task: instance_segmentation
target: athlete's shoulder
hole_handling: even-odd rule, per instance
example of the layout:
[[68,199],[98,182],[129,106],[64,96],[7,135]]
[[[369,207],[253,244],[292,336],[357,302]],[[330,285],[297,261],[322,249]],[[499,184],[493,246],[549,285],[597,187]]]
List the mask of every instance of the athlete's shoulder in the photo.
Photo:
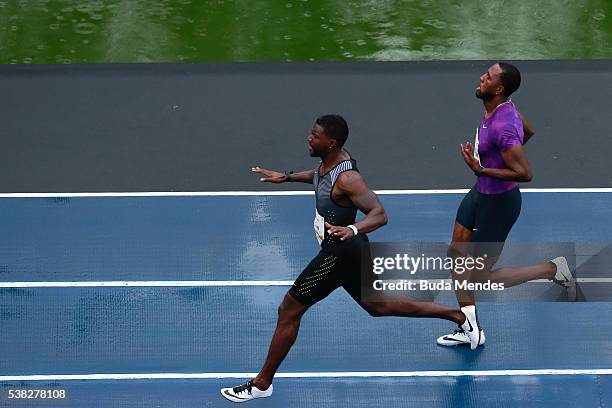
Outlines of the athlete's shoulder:
[[497,114],[492,122],[490,127],[497,130],[514,129],[522,126],[522,122],[519,114],[513,104],[508,104],[501,109]]
[[514,103],[510,102],[500,108],[496,119],[499,119],[500,122],[512,122],[521,121],[519,113]]
[[339,181],[349,181],[358,179],[362,179],[362,177],[360,173],[355,166],[348,166],[340,172],[337,177],[338,182]]
[[365,184],[365,181],[361,174],[358,172],[356,168],[352,168],[344,171],[338,175],[336,181],[336,185],[343,190],[349,190],[353,188],[353,186],[361,184]]

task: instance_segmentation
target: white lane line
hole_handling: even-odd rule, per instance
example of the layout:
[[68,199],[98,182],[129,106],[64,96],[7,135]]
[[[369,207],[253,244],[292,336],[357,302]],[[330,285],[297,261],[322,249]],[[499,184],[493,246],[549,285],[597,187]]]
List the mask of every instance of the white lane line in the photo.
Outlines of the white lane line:
[[[31,198],[96,197],[152,197],[213,196],[293,196],[314,195],[313,191],[309,190],[302,190],[300,191],[221,191],[199,192],[111,192],[87,193],[0,193],[0,198]],[[466,194],[470,189],[410,189],[408,190],[374,190],[378,195],[411,195],[434,194]],[[525,188],[520,191],[527,193],[612,193],[612,188]]]
[[[557,375],[612,375],[612,369],[541,369],[519,370],[485,370],[435,371],[370,372],[366,371],[346,372],[307,372],[277,373],[274,378],[360,378],[403,377],[451,377],[470,376],[474,377],[487,376],[533,376],[544,375],[548,376]],[[132,373],[119,373],[114,374],[30,375],[8,375],[0,376],[0,381],[48,381],[71,380],[139,380],[162,379],[231,379],[252,378],[258,373]]]
[[[218,287],[273,286],[291,286],[294,281],[290,280],[267,281],[261,280],[236,280],[224,281],[212,280],[210,281],[12,281],[0,282],[0,288],[48,288],[77,287]],[[612,278],[576,278],[577,283],[612,283]],[[549,284],[552,282],[543,278],[526,283],[545,283]],[[451,282],[451,279],[431,279],[428,281],[437,282]],[[418,280],[408,280],[410,281],[419,282]]]

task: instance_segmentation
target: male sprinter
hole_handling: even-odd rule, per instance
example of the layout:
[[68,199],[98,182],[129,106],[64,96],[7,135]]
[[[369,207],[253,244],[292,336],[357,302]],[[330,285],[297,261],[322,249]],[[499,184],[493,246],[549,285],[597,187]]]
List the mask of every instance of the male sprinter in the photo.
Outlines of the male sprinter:
[[[543,264],[521,268],[503,268],[490,272],[501,253],[505,241],[520,212],[522,199],[517,182],[530,182],[532,174],[523,146],[534,133],[530,124],[520,115],[509,96],[520,87],[521,77],[519,70],[511,64],[501,62],[491,66],[480,78],[480,83],[476,90],[476,97],[484,103],[485,113],[477,130],[475,144],[460,145],[460,152],[465,162],[478,178],[476,184],[463,199],[457,213],[449,255],[455,257],[466,255],[466,243],[487,243],[471,246],[471,255],[475,257],[487,255],[484,270],[452,275],[455,280],[481,281],[488,280],[510,287],[536,279],[549,279],[567,288],[569,297],[575,299],[575,283],[565,258],[560,257]],[[467,333],[460,327],[454,333],[439,337],[436,343],[447,346],[471,343]],[[460,307],[475,307],[474,295],[472,291],[458,289],[456,294]],[[483,345],[486,339],[482,330],[478,345]]]
[[[356,167],[356,161],[342,148],[348,136],[348,127],[344,119],[337,115],[324,115],[317,119],[307,138],[310,156],[322,158],[317,169],[296,173],[280,173],[256,167],[251,170],[263,175],[262,182],[282,183],[287,182],[301,182],[314,184],[316,204],[314,224],[315,234],[321,246],[321,250],[298,277],[292,287],[285,296],[278,310],[278,320],[265,363],[255,378],[240,386],[221,389],[221,395],[232,402],[244,402],[257,398],[270,396],[273,390],[272,379],[296,339],[302,315],[313,305],[326,297],[341,285],[371,316],[435,317],[452,321],[466,329],[473,329],[472,342],[477,346],[479,328],[476,324],[476,317],[469,309],[462,311],[433,303],[408,300],[404,302],[366,302],[361,299],[361,262],[371,262],[368,256],[362,256],[362,249],[368,249],[367,233],[375,230],[387,223],[387,215],[376,195],[368,187]],[[357,209],[365,214],[365,219],[355,223]]]

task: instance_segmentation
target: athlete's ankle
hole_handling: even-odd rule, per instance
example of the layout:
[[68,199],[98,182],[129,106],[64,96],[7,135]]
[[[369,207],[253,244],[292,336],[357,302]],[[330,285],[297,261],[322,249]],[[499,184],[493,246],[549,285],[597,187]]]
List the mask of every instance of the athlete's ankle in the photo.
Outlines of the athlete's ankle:
[[555,277],[557,271],[557,267],[555,263],[551,261],[549,261],[546,263],[550,268],[547,269],[546,273],[545,278],[551,280]]
[[270,386],[272,382],[270,380],[266,380],[258,376],[253,379],[253,383],[259,390],[263,391],[267,390]]
[[460,326],[464,323],[465,323],[466,317],[464,313],[461,310],[457,309],[458,310],[453,310],[450,320]]

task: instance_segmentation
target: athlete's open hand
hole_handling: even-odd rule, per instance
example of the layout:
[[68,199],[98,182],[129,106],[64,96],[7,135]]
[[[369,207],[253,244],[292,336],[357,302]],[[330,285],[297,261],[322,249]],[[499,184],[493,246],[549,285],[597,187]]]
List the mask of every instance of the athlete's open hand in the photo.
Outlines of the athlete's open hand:
[[283,183],[287,180],[287,176],[283,173],[272,171],[265,169],[256,166],[251,169],[252,172],[258,173],[266,177],[259,178],[261,182]]
[[340,240],[344,240],[352,238],[355,235],[352,229],[347,227],[338,226],[334,226],[327,222],[325,222],[325,226],[327,229],[328,235],[341,238],[340,239]]
[[466,164],[469,166],[472,171],[476,171],[480,165],[479,161],[474,156],[474,146],[468,141],[465,145],[461,143],[460,148],[461,154]]

